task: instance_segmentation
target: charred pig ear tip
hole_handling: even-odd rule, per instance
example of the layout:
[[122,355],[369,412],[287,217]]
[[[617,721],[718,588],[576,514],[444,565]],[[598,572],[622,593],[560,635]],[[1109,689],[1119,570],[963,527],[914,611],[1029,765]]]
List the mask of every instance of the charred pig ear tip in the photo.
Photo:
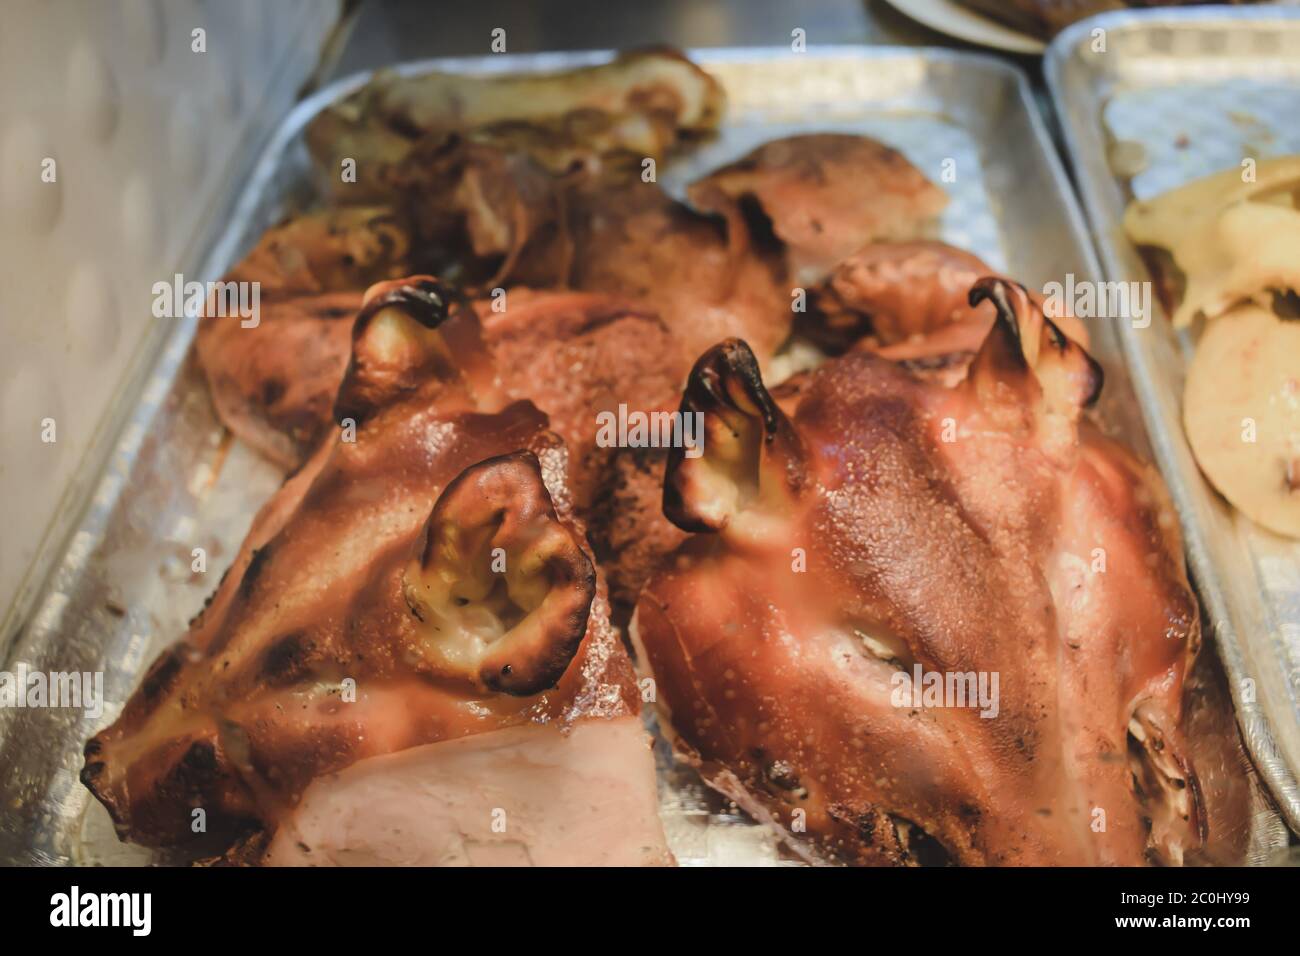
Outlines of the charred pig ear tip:
[[757,361],[747,343],[739,338],[732,337],[722,340],[702,353],[693,366],[691,374],[692,378],[711,370],[738,369],[750,365],[757,369]]
[[776,427],[776,407],[764,384],[759,363],[747,343],[740,338],[730,338],[719,343],[704,353],[696,363],[689,376],[682,411],[707,411],[720,406],[732,407],[751,415],[753,411],[740,408],[734,395],[730,394],[729,385],[738,384],[746,397],[756,405],[762,418],[766,432],[770,435]]
[[475,359],[465,325],[446,321],[451,317],[452,304],[464,301],[459,291],[432,276],[418,275],[371,285],[351,330],[351,355],[334,402],[334,421],[342,426],[349,419],[359,423],[384,406],[419,391],[440,388],[452,382],[463,381]]
[[376,284],[367,289],[363,301],[363,306],[356,328],[359,333],[364,330],[367,320],[382,309],[394,306],[400,308],[412,318],[427,328],[437,328],[449,317],[451,303],[464,304],[465,298],[458,290],[443,283],[434,276],[418,275]]
[[1024,286],[1011,280],[998,276],[985,276],[977,280],[968,294],[968,303],[973,307],[986,300],[993,303],[999,314],[998,318],[1016,325],[1016,301],[1027,305],[1031,301]]

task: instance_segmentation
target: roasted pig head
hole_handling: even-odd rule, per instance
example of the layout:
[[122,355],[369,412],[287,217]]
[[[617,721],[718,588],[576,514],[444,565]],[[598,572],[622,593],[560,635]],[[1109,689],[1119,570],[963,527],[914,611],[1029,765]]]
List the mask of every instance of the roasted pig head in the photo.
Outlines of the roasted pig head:
[[[711,132],[721,119],[726,101],[718,82],[679,53],[669,49],[649,49],[622,54],[609,63],[557,72],[485,75],[432,72],[408,78],[383,70],[357,92],[323,111],[306,129],[307,143],[333,199],[342,203],[392,202],[432,183],[420,170],[431,144],[436,150],[452,140],[465,140],[508,153],[525,155],[549,172],[561,175],[577,167],[607,171],[624,167],[639,172],[642,158],[661,159],[682,140]],[[342,163],[354,161],[357,175],[350,180],[341,175]]]
[[996,319],[961,382],[946,387],[869,352],[852,352],[768,393],[750,350],[740,341],[723,342],[698,359],[680,409],[704,417],[705,447],[697,458],[673,451],[662,499],[667,517],[694,535],[647,584],[632,627],[676,749],[712,784],[756,816],[782,826],[802,853],[860,863],[1059,864],[1181,862],[1206,847],[1208,814],[1185,738],[1185,680],[1200,643],[1198,608],[1184,568],[1176,519],[1157,473],[1083,417],[1103,383],[1099,366],[1013,283],[985,278],[971,291],[970,304],[991,303]]
[[655,183],[636,183],[616,190],[599,185],[578,189],[568,205],[568,231],[573,243],[572,266],[566,283],[576,288],[615,294],[645,303],[668,322],[676,340],[683,375],[703,349],[729,336],[751,336],[760,359],[765,363],[789,335],[793,317],[791,291],[777,259],[755,244],[746,224],[737,216],[723,217],[705,216],[668,197]]
[[[798,204],[785,195],[803,183],[827,219],[836,212],[835,241],[818,247],[821,258],[848,255],[866,241],[919,233],[943,201],[943,193],[900,155],[866,137],[815,135],[784,139],[757,151],[752,174],[740,175],[749,160],[705,178],[690,189],[699,209],[674,200],[655,183],[598,172],[556,176],[529,155],[465,139],[420,141],[403,167],[422,181],[405,192],[408,220],[401,221],[386,207],[346,207],[301,217],[271,231],[228,278],[263,283],[264,313],[256,329],[222,319],[201,322],[198,352],[223,422],[278,463],[290,467],[302,459],[329,424],[329,404],[346,365],[350,317],[366,284],[403,274],[413,265],[461,278],[496,310],[523,287],[560,292],[552,306],[525,290],[520,320],[489,323],[487,341],[493,347],[493,328],[533,325],[537,345],[566,335],[582,339],[590,325],[564,318],[576,300],[561,293],[574,290],[608,298],[586,300],[597,314],[620,308],[658,324],[673,340],[661,343],[662,332],[650,330],[639,358],[652,364],[644,383],[634,369],[620,389],[632,408],[655,404],[660,376],[671,373],[678,388],[695,357],[722,338],[743,337],[764,366],[789,337],[795,316],[796,264],[821,223],[796,222]],[[575,365],[570,381],[576,396],[604,387],[584,375],[606,381],[627,362],[594,370],[590,364]],[[538,381],[517,347],[502,374],[514,384]],[[872,196],[862,193],[863,172],[848,175],[854,158],[867,162]],[[837,205],[825,192],[851,184],[855,201]],[[553,416],[554,391],[538,404]],[[573,348],[589,352],[600,345],[572,340]]]
[[[652,308],[630,299],[609,294],[559,290],[540,291],[516,287],[479,298],[473,305],[481,320],[478,361],[492,365],[486,374],[503,397],[536,403],[568,445],[575,508],[587,520],[602,559],[606,561],[623,621],[654,561],[680,541],[680,533],[664,520],[658,504],[665,460],[662,449],[624,449],[600,442],[599,416],[671,412],[689,365],[678,337]],[[198,349],[217,411],[230,430],[285,468],[294,467],[334,428],[333,403],[349,362],[353,321],[362,293],[330,292],[271,299],[263,304],[261,323],[247,328],[235,318],[206,318],[200,322]],[[259,274],[251,265],[267,259],[262,250],[275,238],[270,235],[232,276]],[[777,305],[775,321],[788,324],[788,314]],[[264,266],[260,274],[276,274]]]
[[281,467],[295,467],[307,456],[330,425],[332,403],[348,359],[352,326],[368,285],[410,274],[413,257],[409,226],[400,216],[385,208],[356,207],[309,213],[289,219],[265,233],[251,252],[226,276],[224,281],[258,283],[259,310],[253,323],[229,316],[206,316],[199,321],[195,345],[218,415],[232,431]]
[[688,193],[697,208],[724,213],[735,207],[783,245],[791,285],[804,286],[821,281],[834,266],[869,242],[920,239],[947,204],[947,195],[899,152],[869,137],[834,133],[800,135],[769,141],[737,161],[714,172],[693,184]]
[[[968,292],[979,279],[998,274],[974,254],[934,239],[909,241],[870,243],[838,263],[815,297],[816,306],[799,330],[828,351],[840,352],[850,347],[869,350],[918,370],[941,370],[949,385],[963,378],[965,367],[985,341],[997,312],[988,300],[971,304]],[[1030,296],[1070,338],[1087,348],[1089,340],[1085,326],[1061,303],[1046,301],[1031,291]]]
[[263,297],[275,298],[357,290],[358,295],[372,284],[409,274],[413,256],[410,221],[401,214],[385,206],[361,206],[318,210],[289,217],[265,232],[253,249],[226,277],[231,281],[258,282]]
[[[662,862],[666,857],[656,811],[654,774],[629,660],[608,618],[608,599],[573,508],[566,449],[535,405],[509,401],[497,388],[472,308],[452,309],[450,292],[433,279],[416,277],[372,287],[354,328],[350,365],[335,405],[336,430],[260,511],[231,568],[184,638],[159,658],[117,720],[88,743],[82,780],[108,808],[122,836],[154,847],[192,842],[199,816],[211,834],[260,829],[272,863]],[[544,793],[569,797],[555,808],[538,799]],[[611,836],[607,813],[625,827]]]

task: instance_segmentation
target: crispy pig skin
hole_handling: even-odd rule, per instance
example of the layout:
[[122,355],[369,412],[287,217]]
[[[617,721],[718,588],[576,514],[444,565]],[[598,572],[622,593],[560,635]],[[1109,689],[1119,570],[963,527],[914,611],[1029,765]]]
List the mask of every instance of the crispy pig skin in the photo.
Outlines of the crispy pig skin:
[[748,206],[766,219],[784,248],[791,283],[801,285],[819,281],[839,262],[871,241],[917,240],[947,204],[947,195],[899,152],[869,137],[823,132],[769,141],[739,160],[710,174],[690,187],[690,199],[698,208],[721,211],[732,205]]
[[[621,388],[630,407],[654,407],[662,376],[672,373],[678,385],[701,352],[727,337],[743,337],[765,365],[789,336],[793,322],[791,261],[801,248],[777,237],[788,234],[803,242],[796,194],[803,176],[812,199],[829,207],[825,191],[849,183],[845,157],[867,156],[880,179],[874,198],[858,192],[839,212],[836,231],[846,255],[859,247],[854,242],[920,232],[944,196],[900,155],[865,137],[797,136],[769,144],[771,154],[791,157],[789,167],[762,163],[749,179],[762,197],[776,196],[763,224],[754,222],[742,193],[728,194],[737,173],[713,174],[691,191],[708,200],[700,210],[670,198],[656,183],[597,174],[554,178],[527,156],[477,144],[438,145],[411,170],[437,188],[435,197],[400,223],[383,207],[341,208],[291,221],[270,232],[228,278],[261,281],[266,292],[261,325],[249,329],[232,320],[207,319],[200,324],[199,353],[219,413],[232,430],[284,466],[303,459],[328,423],[328,404],[346,365],[348,336],[338,325],[367,283],[393,277],[411,263],[441,262],[456,270],[475,272],[479,299],[507,291],[513,303],[524,286],[525,320],[491,322],[486,341],[495,347],[494,328],[515,329],[499,343],[513,364],[503,374],[537,386],[537,403],[550,415],[561,417],[555,391],[535,375],[546,359],[521,364],[528,329],[535,350],[561,335],[575,337],[572,348],[590,355],[603,348],[589,325],[568,320],[574,298],[559,296],[551,307],[539,297],[543,289],[610,296],[647,323],[640,359],[651,366],[642,373],[625,361],[599,368],[583,362],[568,377],[567,387],[579,394],[606,391],[613,372],[629,368]],[[350,299],[322,299],[325,292],[351,295]],[[612,308],[592,298],[596,314]],[[561,430],[574,449],[575,434]]]
[[[564,729],[583,721],[635,717],[638,705],[630,662],[608,617],[608,600],[573,509],[566,450],[538,409],[501,394],[480,355],[481,333],[471,309],[447,319],[448,293],[436,281],[420,277],[373,287],[355,327],[351,362],[336,405],[338,429],[260,511],[230,570],[185,637],[156,661],[116,722],[88,742],[82,780],[109,810],[123,837],[155,847],[192,841],[192,811],[203,808],[209,833],[234,833],[249,826],[275,831],[313,780],[369,758],[471,735],[540,723]],[[652,772],[636,784],[654,790]]]
[[[669,324],[677,343],[683,377],[691,362],[705,349],[729,336],[752,336],[755,351],[766,362],[788,336],[792,320],[791,291],[777,258],[756,247],[743,220],[737,214],[723,218],[702,214],[668,197],[656,184],[639,182],[618,188],[601,181],[575,186],[566,200],[566,233],[572,246],[568,274],[552,276],[549,283],[613,294],[646,304]],[[529,270],[532,264],[523,262],[520,270]]]
[[[1099,366],[1043,315],[1023,288],[985,278],[969,301],[993,303],[998,317],[960,383],[945,387],[867,352],[848,353],[770,396],[744,342],[727,342],[700,358],[681,407],[706,414],[706,452],[694,461],[673,452],[665,485],[665,512],[693,536],[642,591],[633,627],[676,748],[718,789],[791,832],[808,853],[864,864],[1105,864],[1177,863],[1203,848],[1208,818],[1185,737],[1184,681],[1200,643],[1198,606],[1186,576],[1176,520],[1158,475],[1082,417],[1102,386]],[[998,674],[997,707],[916,705],[908,685],[918,665],[931,674]]]
[[358,207],[312,213],[289,219],[268,231],[249,254],[225,277],[225,281],[258,283],[260,306],[256,326],[245,326],[239,316],[206,316],[199,321],[195,348],[219,417],[237,435],[281,467],[294,468],[307,457],[329,426],[333,400],[347,363],[352,326],[367,285],[410,273],[411,255],[409,228],[402,219],[386,208]]
[[[718,82],[675,50],[660,48],[628,52],[605,64],[557,72],[478,76],[433,72],[408,79],[383,71],[354,94],[324,110],[305,131],[308,145],[335,202],[393,202],[433,183],[420,177],[419,154],[454,138],[526,156],[551,173],[561,174],[577,166],[604,170],[621,165],[639,172],[641,158],[662,159],[681,139],[711,133],[722,117],[725,100]],[[344,182],[338,171],[344,159],[354,159],[359,173],[354,182]]]
[[531,400],[547,413],[552,428],[564,438],[570,451],[576,503],[583,512],[607,480],[616,449],[597,446],[597,416],[606,412],[617,414],[620,403],[635,411],[672,411],[684,372],[681,362],[675,359],[675,341],[659,315],[631,302],[602,294],[515,289],[508,292],[508,306],[496,312],[490,299],[475,304],[502,388],[511,398]]
[[[842,351],[847,347],[865,349],[923,370],[927,360],[944,355],[961,358],[943,367],[957,371],[947,384],[956,382],[991,330],[996,313],[991,302],[970,303],[968,293],[978,279],[998,273],[970,252],[933,239],[898,242],[872,242],[839,262],[817,295],[817,306],[802,330],[831,351]],[[1089,342],[1086,327],[1062,305],[1058,308],[1032,292],[1030,296],[1039,307],[1053,307],[1050,317],[1070,338],[1087,348]]]

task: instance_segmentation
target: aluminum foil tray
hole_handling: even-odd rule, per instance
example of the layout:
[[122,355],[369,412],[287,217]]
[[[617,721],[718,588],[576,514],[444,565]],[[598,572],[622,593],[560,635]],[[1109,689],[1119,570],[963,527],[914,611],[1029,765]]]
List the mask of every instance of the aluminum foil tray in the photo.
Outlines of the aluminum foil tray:
[[[1150,274],[1122,229],[1123,212],[1130,199],[1148,199],[1191,180],[1241,164],[1243,159],[1300,153],[1300,9],[1218,9],[1106,14],[1072,26],[1055,39],[1046,57],[1045,71],[1107,280],[1148,280]],[[1180,514],[1192,569],[1220,648],[1248,748],[1293,829],[1300,826],[1300,543],[1268,532],[1229,506],[1200,474],[1180,424],[1183,383],[1193,347],[1191,335],[1175,332],[1159,313],[1148,328],[1120,327],[1121,341],[1160,464]],[[1104,50],[1097,49],[1097,30],[1103,31]]]
[[[128,417],[115,456],[51,565],[56,568],[29,607],[16,609],[7,667],[104,671],[109,705],[97,720],[67,709],[0,710],[0,861],[68,863],[169,862],[117,841],[106,814],[77,780],[84,740],[115,717],[156,652],[180,635],[235,552],[256,508],[275,490],[282,476],[227,434],[215,417],[191,350],[195,319],[177,322],[138,395],[123,395]],[[661,170],[661,182],[674,193],[705,170],[738,157],[763,140],[795,132],[838,130],[870,134],[898,148],[951,195],[940,235],[1036,287],[1068,273],[1087,279],[1099,274],[1080,213],[1021,72],[990,57],[937,50],[837,47],[825,52],[777,50],[694,51],[692,56],[721,80],[729,98],[728,120],[717,139]],[[366,81],[358,75],[319,92],[293,109],[262,156],[199,279],[216,279],[277,219],[314,199],[302,130],[320,108]],[[752,825],[672,759],[660,742],[662,810],[671,846],[683,865],[790,863],[767,829]],[[1143,454],[1150,449],[1113,330],[1098,326],[1093,341],[1108,380],[1101,416]],[[553,69],[606,59],[609,54],[549,55],[422,61],[400,67],[406,75],[436,69],[476,72]],[[1261,796],[1249,825],[1254,861],[1286,842],[1285,829]],[[207,574],[191,574],[190,554],[200,546],[210,555]]]

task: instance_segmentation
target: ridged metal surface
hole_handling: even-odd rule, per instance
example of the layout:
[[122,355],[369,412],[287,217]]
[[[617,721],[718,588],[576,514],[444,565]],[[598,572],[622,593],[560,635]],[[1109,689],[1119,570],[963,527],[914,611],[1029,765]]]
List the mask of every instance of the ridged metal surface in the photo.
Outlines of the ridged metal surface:
[[[1285,9],[1226,9],[1107,14],[1069,27],[1050,46],[1044,68],[1107,280],[1147,280],[1150,274],[1122,229],[1124,208],[1132,198],[1147,199],[1186,182],[1240,164],[1243,158],[1300,153],[1300,11]],[[1258,768],[1293,830],[1300,828],[1300,543],[1269,533],[1230,507],[1201,476],[1184,434],[1181,413],[1183,382],[1195,341],[1187,332],[1176,333],[1159,313],[1148,329],[1121,328],[1122,345],[1161,467],[1180,513],[1190,564],[1226,668],[1244,738]],[[1138,168],[1111,168],[1117,150],[1138,159]],[[1097,30],[1103,31],[1104,50],[1096,49]]]

